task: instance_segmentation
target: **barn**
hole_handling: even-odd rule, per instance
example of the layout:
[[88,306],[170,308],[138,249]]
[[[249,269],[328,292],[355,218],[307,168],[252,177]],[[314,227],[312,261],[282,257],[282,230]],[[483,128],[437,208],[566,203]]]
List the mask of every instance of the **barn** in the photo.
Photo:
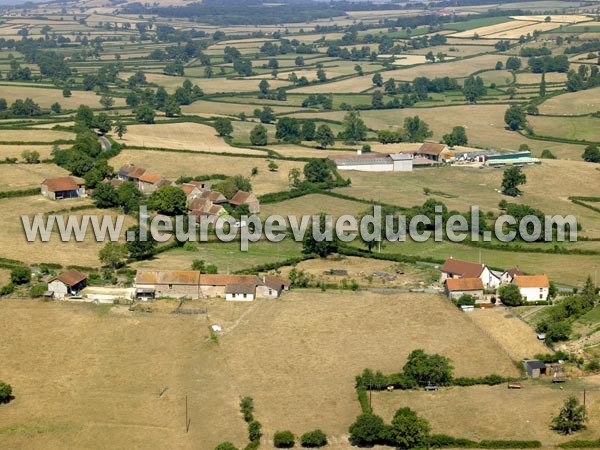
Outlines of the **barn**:
[[87,275],[74,269],[72,269],[59,275],[58,277],[51,280],[48,285],[48,292],[51,292],[54,298],[61,299],[65,298],[66,296],[77,295],[77,293],[85,288],[87,284]]

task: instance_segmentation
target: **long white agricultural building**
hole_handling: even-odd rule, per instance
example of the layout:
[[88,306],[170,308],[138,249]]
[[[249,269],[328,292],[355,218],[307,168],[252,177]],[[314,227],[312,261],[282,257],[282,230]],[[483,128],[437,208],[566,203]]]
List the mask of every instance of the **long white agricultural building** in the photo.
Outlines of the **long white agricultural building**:
[[347,156],[343,155],[338,155],[330,156],[330,159],[335,162],[338,170],[352,170],[374,172],[407,172],[413,170],[413,156],[402,153],[391,154],[373,153],[363,153],[365,154],[358,153]]

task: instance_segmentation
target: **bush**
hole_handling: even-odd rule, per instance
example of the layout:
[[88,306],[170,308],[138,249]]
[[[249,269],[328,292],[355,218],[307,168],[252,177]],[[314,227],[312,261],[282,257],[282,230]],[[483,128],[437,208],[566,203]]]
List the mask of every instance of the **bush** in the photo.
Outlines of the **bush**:
[[0,382],[0,403],[8,403],[12,398],[12,386],[9,384],[2,382]]
[[325,434],[319,429],[306,433],[301,436],[300,442],[303,447],[314,448],[321,447],[327,445],[327,439]]
[[0,296],[3,296],[12,294],[15,290],[16,288],[14,284],[12,283],[10,283],[0,288]]
[[274,446],[277,448],[292,448],[295,443],[295,438],[292,432],[287,430],[285,431],[279,431],[274,434]]
[[46,284],[39,284],[41,285],[36,285],[31,288],[30,291],[30,296],[33,298],[38,298],[43,297],[45,292],[47,291],[48,287]]
[[262,427],[261,423],[255,420],[251,421],[248,425],[248,432],[249,440],[252,441],[259,441],[262,435],[261,431]]
[[16,267],[12,269],[10,276],[12,283],[16,285],[28,284],[31,280],[31,269],[24,266],[19,266],[21,267]]
[[214,450],[238,450],[232,443],[228,442],[223,442],[216,446]]
[[[240,402],[240,409],[243,415],[246,422],[252,422],[253,420],[253,409],[254,411],[253,399],[250,397],[244,397]],[[194,269],[197,270],[199,269]]]
[[362,446],[375,444],[381,441],[383,432],[385,428],[385,424],[382,418],[376,415],[368,413],[370,414],[361,414],[349,428],[350,440],[352,444]]

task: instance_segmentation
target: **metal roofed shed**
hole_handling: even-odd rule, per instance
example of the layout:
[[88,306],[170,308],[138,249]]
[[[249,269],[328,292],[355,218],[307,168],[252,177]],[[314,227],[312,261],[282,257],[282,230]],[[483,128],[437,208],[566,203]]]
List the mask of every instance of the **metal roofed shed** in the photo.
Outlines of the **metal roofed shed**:
[[533,378],[539,378],[541,375],[546,373],[546,364],[542,361],[533,359],[531,360],[524,360],[523,362],[525,370],[528,375]]

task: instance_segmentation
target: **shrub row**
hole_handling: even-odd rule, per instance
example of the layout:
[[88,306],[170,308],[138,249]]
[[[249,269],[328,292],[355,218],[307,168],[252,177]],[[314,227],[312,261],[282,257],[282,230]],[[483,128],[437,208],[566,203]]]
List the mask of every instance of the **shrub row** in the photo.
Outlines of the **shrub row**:
[[471,448],[494,449],[516,449],[539,448],[541,447],[541,442],[537,441],[500,440],[484,440],[479,442],[463,438],[457,438],[442,434],[432,435],[429,439],[429,447],[436,448]]
[[40,188],[31,188],[33,189],[21,190],[16,190],[10,191],[0,192],[0,199],[12,198],[29,196],[38,195],[42,192]]
[[559,447],[564,448],[600,448],[600,439],[597,440],[575,440],[566,442],[558,445]]
[[289,258],[281,261],[276,262],[264,263],[266,264],[252,266],[251,268],[246,269],[235,272],[237,274],[256,274],[262,272],[266,272],[278,269],[285,266],[292,266],[306,260],[312,259],[315,257],[310,255],[305,255],[305,256]]

